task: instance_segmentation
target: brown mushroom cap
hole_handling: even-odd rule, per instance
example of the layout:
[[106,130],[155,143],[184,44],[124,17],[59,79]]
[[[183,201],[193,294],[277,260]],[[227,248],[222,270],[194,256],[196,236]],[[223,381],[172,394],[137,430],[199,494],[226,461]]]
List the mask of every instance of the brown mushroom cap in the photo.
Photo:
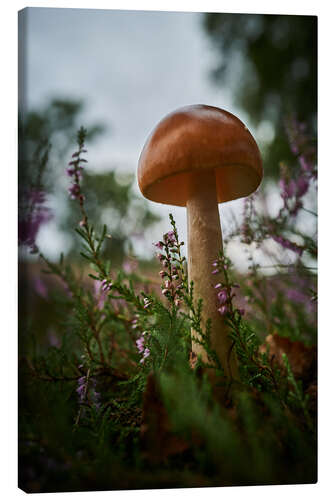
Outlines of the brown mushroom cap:
[[237,117],[226,111],[215,107],[204,105],[191,105],[179,109],[169,114],[159,122],[147,140],[140,156],[138,170],[138,181],[141,192],[148,199],[161,203],[179,206],[186,206],[192,175],[198,172],[215,169],[218,203],[232,200],[249,195],[256,190],[262,179],[263,173],[261,156],[256,142],[246,127]]

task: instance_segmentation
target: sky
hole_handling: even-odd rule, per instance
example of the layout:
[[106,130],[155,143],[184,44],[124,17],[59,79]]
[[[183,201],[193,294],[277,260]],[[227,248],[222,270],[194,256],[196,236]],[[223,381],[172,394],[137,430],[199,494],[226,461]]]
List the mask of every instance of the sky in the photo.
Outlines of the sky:
[[[122,172],[136,172],[139,155],[150,132],[165,115],[179,107],[190,104],[208,104],[225,109],[237,115],[248,127],[259,143],[273,133],[264,125],[255,131],[251,129],[247,116],[233,105],[231,89],[216,86],[209,80],[209,72],[214,66],[215,54],[201,26],[201,14],[195,13],[76,9],[29,8],[27,12],[27,70],[26,92],[28,109],[33,109],[45,104],[53,97],[82,99],[87,104],[81,121],[88,123],[101,122],[107,125],[107,131],[96,143],[89,146],[89,167],[97,171],[112,169]],[[151,202],[151,208],[161,215],[162,221],[147,234],[146,240],[137,245],[137,254],[146,256],[153,251],[151,242],[159,240],[162,233],[169,230],[168,214],[172,212],[177,222],[179,232],[186,245],[186,209],[158,204]],[[44,253],[50,257],[56,257],[67,243],[56,230],[55,221],[42,228],[37,242]],[[239,221],[242,212],[243,200],[236,200],[219,206],[223,233],[227,231],[233,213]],[[232,258],[240,268],[245,269],[247,264],[238,246],[234,245]],[[62,209],[56,204],[52,207],[56,212]],[[137,182],[134,188],[139,195]]]
[[111,160],[123,168],[135,168],[140,151],[149,132],[164,115],[180,106],[196,103],[207,103],[231,108],[231,99],[228,93],[211,85],[208,79],[208,72],[215,58],[200,27],[200,14],[193,13],[150,12],[65,9],[36,9],[28,9],[28,32],[27,41],[28,69],[27,90],[29,107],[37,106],[53,96],[76,96],[87,102],[87,119],[103,120],[112,128],[94,153],[96,159],[107,163]]

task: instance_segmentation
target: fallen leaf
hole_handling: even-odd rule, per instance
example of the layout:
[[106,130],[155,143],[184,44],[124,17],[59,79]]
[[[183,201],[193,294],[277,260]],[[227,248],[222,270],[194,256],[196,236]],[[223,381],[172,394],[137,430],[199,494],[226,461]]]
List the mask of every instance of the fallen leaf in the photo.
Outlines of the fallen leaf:
[[317,352],[315,347],[309,347],[299,341],[292,341],[286,337],[282,337],[275,333],[276,334],[271,334],[266,337],[265,342],[258,350],[262,353],[269,352],[269,357],[272,361],[277,362],[279,366],[283,369],[285,368],[282,357],[283,352],[287,355],[291,368],[295,377],[313,381],[316,375],[316,370]]

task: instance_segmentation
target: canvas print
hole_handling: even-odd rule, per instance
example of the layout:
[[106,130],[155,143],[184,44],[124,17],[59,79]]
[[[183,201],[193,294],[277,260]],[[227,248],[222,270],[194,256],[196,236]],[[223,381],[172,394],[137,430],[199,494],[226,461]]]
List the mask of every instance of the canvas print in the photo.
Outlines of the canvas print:
[[19,487],[27,493],[304,484],[317,482],[317,20],[316,16],[35,8],[19,11],[19,306],[18,469]]

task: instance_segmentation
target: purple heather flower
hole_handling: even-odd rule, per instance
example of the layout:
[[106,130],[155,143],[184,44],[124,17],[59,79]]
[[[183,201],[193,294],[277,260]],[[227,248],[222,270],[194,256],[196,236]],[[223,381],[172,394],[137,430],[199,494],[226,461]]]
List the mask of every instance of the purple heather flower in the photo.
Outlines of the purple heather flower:
[[309,181],[304,176],[300,176],[297,181],[297,196],[301,197],[308,191],[309,185]]
[[294,243],[289,240],[286,239],[281,236],[277,236],[273,235],[272,237],[274,241],[278,242],[279,244],[285,248],[293,251],[299,255],[300,256],[301,256],[303,252],[303,248],[300,247]]
[[294,180],[292,185],[291,181],[289,184],[285,179],[281,179],[279,182],[280,187],[281,191],[281,197],[285,200],[294,196],[295,192],[295,185]]
[[170,231],[167,233],[169,240],[175,241],[175,233],[173,231]]
[[42,298],[47,299],[48,295],[48,292],[47,287],[46,287],[44,282],[38,277],[37,277],[35,278],[34,279],[34,288],[38,295],[40,295]]
[[75,173],[75,168],[71,167],[68,167],[66,170],[67,175],[70,177],[72,177]]
[[227,307],[225,305],[221,306],[219,309],[218,307],[218,313],[219,311],[221,315],[222,315],[226,314],[227,310]]
[[306,155],[301,155],[299,158],[299,162],[303,171],[309,173],[311,173],[313,169],[313,165],[312,164],[305,156]]
[[112,282],[110,282],[106,279],[104,279],[101,283],[101,287],[104,292],[109,291],[112,287]]
[[33,189],[29,191],[28,196],[29,200],[34,206],[38,204],[40,205],[44,203],[45,199],[45,193],[42,191],[35,189]]
[[164,235],[164,239],[166,243],[166,244],[171,246],[175,243],[176,243],[175,233],[172,231],[170,231]]
[[300,291],[296,289],[290,289],[286,291],[287,298],[295,302],[302,303],[307,303],[309,299],[309,297]]
[[222,287],[222,285],[223,284],[219,283],[217,284],[216,284],[214,288],[217,289]]
[[163,242],[160,241],[156,243],[153,245],[160,249],[162,250],[164,245]]
[[136,340],[137,350],[138,348],[139,353],[142,353],[144,350],[144,338],[142,335],[140,338]]
[[151,305],[152,301],[150,299],[146,298],[144,298],[144,309],[146,309]]
[[287,189],[288,196],[290,197],[297,196],[297,192],[298,188],[297,183],[295,180],[291,179],[289,182]]
[[212,275],[213,273],[214,275],[219,273],[219,269],[215,269],[212,271]]
[[[79,396],[79,401],[81,405],[84,402],[85,396],[88,392],[88,383],[87,376],[83,376],[78,379],[78,386],[76,390],[76,391]],[[89,393],[90,399],[95,408],[99,409],[100,407],[100,395],[96,390],[96,380],[93,378],[88,381],[92,383],[91,384],[91,385]]]
[[145,340],[145,338],[144,338],[147,333],[145,330],[141,335],[136,341],[137,348],[140,354],[143,354],[143,356],[140,361],[140,363],[143,363],[144,359],[149,356],[150,352],[150,350],[146,347],[144,346]]
[[83,402],[86,389],[86,376],[83,376],[78,379],[78,386],[76,390],[79,396],[80,402],[81,403]]
[[128,258],[124,260],[123,265],[123,270],[127,273],[129,274],[134,272],[137,269],[138,265],[137,261],[135,259],[131,258],[131,259]]
[[143,353],[143,357],[140,359],[140,363],[143,363],[145,360],[150,354],[150,350],[147,348],[145,348]]
[[223,304],[227,301],[228,297],[228,295],[226,289],[222,289],[218,294],[217,296],[220,303]]
[[103,309],[105,301],[107,296],[106,291],[103,290],[102,286],[102,282],[96,281],[95,279],[94,284],[94,294],[95,298],[97,301],[97,307],[99,310]]
[[70,196],[71,199],[76,199],[79,197],[80,193],[80,185],[76,183],[74,183],[69,187],[68,192]]
[[52,216],[50,212],[47,208],[43,207],[37,211],[29,217],[25,219],[20,219],[18,225],[18,232],[19,244],[23,244],[33,246],[35,242],[38,232],[41,226],[50,220]]
[[85,385],[81,384],[83,385],[79,385],[76,390],[76,391],[80,396],[81,398],[83,394],[85,389]]
[[139,316],[140,315],[136,314],[135,313],[134,318],[131,322],[132,324],[132,328],[136,328],[138,325]]

